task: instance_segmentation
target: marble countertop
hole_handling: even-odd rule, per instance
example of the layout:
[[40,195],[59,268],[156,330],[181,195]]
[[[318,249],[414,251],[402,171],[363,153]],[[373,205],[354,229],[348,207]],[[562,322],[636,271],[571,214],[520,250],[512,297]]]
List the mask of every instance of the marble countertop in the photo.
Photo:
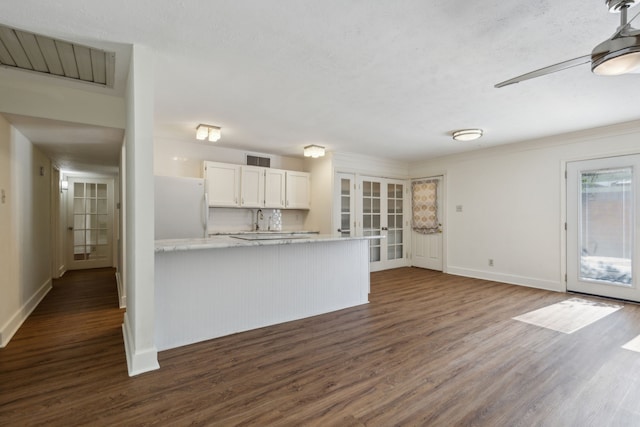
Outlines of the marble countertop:
[[381,236],[355,237],[342,237],[338,235],[325,235],[306,233],[307,234],[289,233],[276,233],[270,232],[269,238],[250,239],[250,233],[240,233],[233,236],[229,235],[218,235],[205,238],[174,239],[158,240],[155,241],[155,253],[166,252],[183,251],[207,249],[218,249],[238,247],[267,246],[290,244],[297,244],[327,242],[353,240],[367,240],[381,238],[385,238]]

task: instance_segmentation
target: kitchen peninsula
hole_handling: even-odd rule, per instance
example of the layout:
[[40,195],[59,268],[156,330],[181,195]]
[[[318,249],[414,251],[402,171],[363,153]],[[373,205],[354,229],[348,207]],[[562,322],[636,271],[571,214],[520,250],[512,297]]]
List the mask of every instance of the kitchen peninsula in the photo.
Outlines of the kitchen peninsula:
[[157,240],[155,247],[156,346],[160,351],[239,332],[312,316],[362,304],[368,303],[369,285],[369,242],[367,237],[344,237],[324,235],[297,234],[215,236],[207,238]]

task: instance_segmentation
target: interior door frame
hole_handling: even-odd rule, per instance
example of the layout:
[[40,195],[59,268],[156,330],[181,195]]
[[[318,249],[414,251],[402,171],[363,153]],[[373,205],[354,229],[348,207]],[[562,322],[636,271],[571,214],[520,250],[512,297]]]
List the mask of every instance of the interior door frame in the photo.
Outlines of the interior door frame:
[[[567,252],[568,248],[567,229],[568,215],[567,186],[568,188],[567,176],[568,178],[567,165],[572,162],[575,162],[622,156],[635,155],[640,154],[639,150],[624,150],[626,151],[605,152],[589,156],[566,157],[559,162],[558,175],[560,186],[560,212],[558,224],[558,231],[560,238],[560,268],[558,280],[561,292],[569,292],[567,288],[568,270]],[[640,235],[636,237],[640,240]]]

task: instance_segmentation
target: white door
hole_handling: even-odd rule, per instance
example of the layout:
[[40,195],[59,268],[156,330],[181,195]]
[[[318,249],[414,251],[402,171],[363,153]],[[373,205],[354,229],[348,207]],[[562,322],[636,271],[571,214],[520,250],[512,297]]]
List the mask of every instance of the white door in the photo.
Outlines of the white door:
[[442,223],[443,213],[442,204],[442,176],[414,180],[411,187],[412,213],[412,266],[440,271],[443,271],[443,244]]
[[633,155],[574,162],[568,162],[567,167],[567,290],[635,301],[640,301],[640,294],[637,270],[639,266],[639,249],[637,236],[640,231],[640,155]]
[[113,253],[112,249],[113,231],[113,180],[71,177],[68,179],[67,216],[68,229],[66,243],[67,241],[68,266],[69,270],[107,267],[113,266]]
[[334,228],[333,232],[339,233],[341,236],[346,237],[356,236],[356,229],[357,225],[355,209],[356,209],[355,196],[355,175],[342,173],[337,173],[335,177],[334,186],[334,217],[333,222]]
[[383,238],[370,240],[370,271],[375,271],[406,266],[407,260],[406,240],[408,219],[405,214],[405,195],[407,191],[407,181],[368,177],[361,177],[358,184],[359,218],[359,229],[363,236],[379,236]]

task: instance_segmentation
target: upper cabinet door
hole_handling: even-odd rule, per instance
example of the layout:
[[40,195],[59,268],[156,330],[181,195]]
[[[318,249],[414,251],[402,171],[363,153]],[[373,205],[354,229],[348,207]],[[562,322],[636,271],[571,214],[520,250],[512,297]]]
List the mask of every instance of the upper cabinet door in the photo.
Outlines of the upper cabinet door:
[[286,208],[291,209],[310,209],[310,174],[303,172],[286,171]]
[[259,208],[264,207],[265,193],[265,169],[260,167],[246,166],[241,166],[241,197],[240,204],[242,207],[255,208]]
[[265,169],[265,183],[264,198],[265,202],[264,206],[267,208],[285,208],[285,202],[286,196],[285,192],[286,186],[285,184],[286,180],[286,173],[284,170],[272,169]]
[[213,162],[204,162],[204,176],[206,180],[207,193],[209,206],[214,207],[236,207],[240,205],[240,186],[241,166],[229,164]]

